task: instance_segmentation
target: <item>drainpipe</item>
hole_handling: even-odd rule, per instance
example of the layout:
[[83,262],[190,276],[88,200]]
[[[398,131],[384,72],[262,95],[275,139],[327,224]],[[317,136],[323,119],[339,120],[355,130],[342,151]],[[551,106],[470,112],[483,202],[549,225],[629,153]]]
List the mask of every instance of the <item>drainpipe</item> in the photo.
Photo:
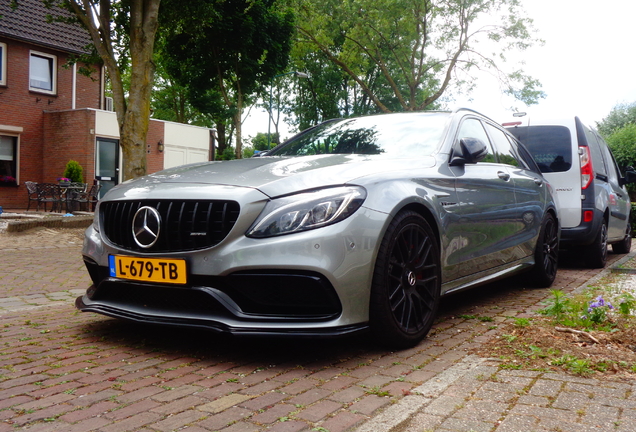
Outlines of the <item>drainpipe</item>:
[[77,65],[75,62],[72,67],[72,105],[71,109],[76,109],[76,97],[77,91],[76,87],[77,85],[77,76],[76,78],[77,72]]

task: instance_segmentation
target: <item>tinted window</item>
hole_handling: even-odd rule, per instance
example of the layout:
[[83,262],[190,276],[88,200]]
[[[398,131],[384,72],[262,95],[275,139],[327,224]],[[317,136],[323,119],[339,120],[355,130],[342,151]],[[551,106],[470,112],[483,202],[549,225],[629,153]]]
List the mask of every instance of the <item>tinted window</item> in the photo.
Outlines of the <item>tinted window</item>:
[[572,165],[572,158],[571,135],[569,129],[563,126],[531,126],[527,127],[520,127],[510,128],[507,130],[523,143],[532,155],[542,172],[561,172],[568,171]]
[[493,153],[489,139],[483,126],[481,122],[476,119],[470,118],[463,121],[460,127],[458,135],[458,140],[461,140],[463,138],[475,138],[480,140],[486,145],[488,152],[487,156],[480,162],[496,162]]
[[606,166],[607,175],[610,181],[615,184],[618,184],[621,174],[613,155],[610,150],[608,146],[602,138],[596,134],[595,134],[599,143],[601,144],[601,150],[603,154]]
[[494,150],[500,163],[515,166],[519,166],[519,163],[511,147],[511,144],[504,132],[487,123],[486,126],[494,144]]
[[440,145],[449,114],[445,113],[430,113],[422,115],[402,114],[395,114],[348,119],[325,123],[298,135],[292,138],[266,155],[293,156],[329,154],[362,154],[371,155],[384,154],[391,157],[406,158],[431,155],[437,151]]
[[605,164],[604,158],[603,158],[600,146],[601,145],[596,136],[593,132],[586,127],[583,127],[592,159],[592,165],[595,172],[603,175],[607,175],[607,170]]
[[17,137],[5,136],[0,135],[0,177],[4,178],[4,183],[11,183],[13,184],[17,175],[16,165],[17,153]]

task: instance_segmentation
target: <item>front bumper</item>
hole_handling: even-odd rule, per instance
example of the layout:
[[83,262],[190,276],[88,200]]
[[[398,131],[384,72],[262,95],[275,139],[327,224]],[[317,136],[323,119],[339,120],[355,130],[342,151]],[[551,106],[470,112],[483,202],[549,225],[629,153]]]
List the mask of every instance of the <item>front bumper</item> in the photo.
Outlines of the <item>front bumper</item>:
[[231,318],[210,292],[203,289],[193,289],[191,298],[198,298],[202,301],[199,308],[186,310],[172,307],[158,308],[154,307],[150,308],[140,304],[135,306],[130,304],[122,305],[115,302],[91,300],[87,294],[77,298],[75,304],[78,309],[84,312],[93,312],[112,317],[140,323],[149,324],[203,329],[215,332],[234,335],[255,336],[334,337],[348,335],[368,330],[368,323],[345,326],[319,327],[312,325],[308,322],[303,323],[299,322],[295,323],[280,321],[277,326],[274,318],[268,325],[252,316],[252,320],[242,320],[237,317]]
[[111,277],[107,258],[112,255],[150,256],[122,250],[106,242],[92,226],[87,231],[83,251],[86,265],[93,282],[87,293],[76,300],[76,307],[81,310],[144,323],[203,328],[223,333],[253,335],[331,336],[346,335],[368,329],[369,295],[378,243],[388,216],[362,207],[351,217],[337,224],[310,231],[264,239],[249,239],[241,233],[231,234],[220,245],[204,250],[166,254],[161,256],[187,259],[189,272],[187,285],[173,285],[131,281]]

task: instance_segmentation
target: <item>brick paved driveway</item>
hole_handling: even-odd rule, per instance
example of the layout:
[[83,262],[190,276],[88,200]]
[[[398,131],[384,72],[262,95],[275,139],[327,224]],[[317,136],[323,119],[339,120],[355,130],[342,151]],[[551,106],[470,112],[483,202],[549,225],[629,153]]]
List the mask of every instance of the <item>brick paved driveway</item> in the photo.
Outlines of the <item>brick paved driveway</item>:
[[[76,311],[69,300],[75,295],[63,290],[85,288],[89,282],[79,256],[80,244],[61,247],[16,248],[1,255],[0,295],[8,306],[0,304],[0,432],[20,430],[39,431],[208,431],[241,432],[264,431],[341,431],[357,428],[370,431],[389,430],[372,423],[381,415],[410,401],[422,386],[439,381],[466,358],[466,351],[497,332],[496,324],[511,317],[525,316],[550,294],[548,290],[524,289],[522,279],[490,285],[444,300],[440,316],[429,337],[413,349],[393,353],[377,348],[366,338],[335,340],[257,339],[229,339],[201,331],[152,328]],[[408,431],[441,430],[501,430],[512,422],[504,414],[520,405],[504,407],[511,401],[500,396],[488,402],[498,414],[482,418],[470,410],[456,421],[447,416],[462,410],[467,390],[474,391],[479,379],[475,374],[470,384],[450,386],[432,400],[434,411],[413,410],[409,415]],[[599,271],[580,269],[571,263],[561,269],[554,287],[569,291],[580,286]],[[518,390],[529,378],[501,374],[501,381],[511,383],[505,390],[519,397]],[[583,423],[579,407],[574,419],[553,421],[556,426],[576,423],[578,431],[592,429],[593,422]],[[520,417],[510,430],[533,430],[520,412]],[[492,318],[492,322],[460,318],[460,314]],[[497,367],[481,365],[488,374],[496,373]],[[535,395],[555,402],[556,395]],[[614,261],[622,256],[610,255]]]

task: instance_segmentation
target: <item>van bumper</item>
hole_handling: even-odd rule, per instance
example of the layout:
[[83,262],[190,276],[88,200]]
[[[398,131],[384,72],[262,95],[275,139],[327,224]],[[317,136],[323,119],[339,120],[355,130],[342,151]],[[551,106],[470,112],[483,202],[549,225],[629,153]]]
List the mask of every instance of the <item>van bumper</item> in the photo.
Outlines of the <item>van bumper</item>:
[[[584,222],[576,227],[562,227],[561,234],[560,246],[565,249],[575,246],[582,246],[591,244],[595,240],[604,217],[603,212],[597,209],[594,209],[594,219],[590,222]],[[588,209],[583,209],[583,211],[590,210]]]

